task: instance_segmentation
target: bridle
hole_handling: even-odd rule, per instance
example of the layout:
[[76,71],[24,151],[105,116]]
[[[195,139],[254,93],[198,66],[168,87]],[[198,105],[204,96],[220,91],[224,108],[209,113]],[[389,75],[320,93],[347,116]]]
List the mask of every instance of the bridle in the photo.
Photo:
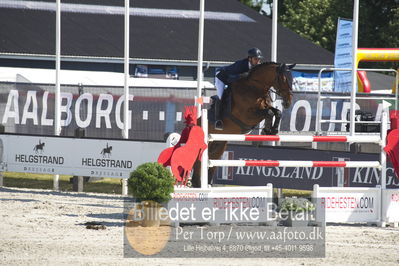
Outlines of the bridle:
[[[277,68],[276,70],[277,74],[275,78],[274,84],[277,84],[277,87],[280,88],[281,84],[282,82],[283,84],[282,77],[285,77],[288,83],[289,88],[292,88],[293,83],[293,79],[292,76],[288,76],[290,73],[290,71],[284,70]],[[271,96],[270,98],[270,92],[272,92],[281,97],[282,99],[283,97],[280,92],[280,90],[276,90],[273,85],[273,89],[270,87],[268,91],[269,95],[268,95],[271,100],[272,102],[273,100]],[[288,93],[292,95],[293,94],[291,89],[289,89]],[[266,90],[266,87],[265,88]]]

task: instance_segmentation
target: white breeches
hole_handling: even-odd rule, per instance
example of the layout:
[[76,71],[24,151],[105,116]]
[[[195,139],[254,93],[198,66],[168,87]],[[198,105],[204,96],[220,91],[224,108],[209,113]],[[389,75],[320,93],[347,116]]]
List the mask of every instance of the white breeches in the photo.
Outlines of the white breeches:
[[225,84],[220,80],[216,77],[215,78],[215,84],[217,92],[217,95],[221,101],[224,92],[225,86]]

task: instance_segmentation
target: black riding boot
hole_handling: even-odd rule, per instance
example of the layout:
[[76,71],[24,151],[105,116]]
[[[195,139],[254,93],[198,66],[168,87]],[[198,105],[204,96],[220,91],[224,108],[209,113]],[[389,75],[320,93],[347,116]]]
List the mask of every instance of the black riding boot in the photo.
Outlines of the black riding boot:
[[212,97],[212,98],[214,102],[215,108],[214,106],[215,118],[215,124],[214,126],[216,130],[223,130],[222,112],[222,103],[220,99],[216,96],[217,97]]

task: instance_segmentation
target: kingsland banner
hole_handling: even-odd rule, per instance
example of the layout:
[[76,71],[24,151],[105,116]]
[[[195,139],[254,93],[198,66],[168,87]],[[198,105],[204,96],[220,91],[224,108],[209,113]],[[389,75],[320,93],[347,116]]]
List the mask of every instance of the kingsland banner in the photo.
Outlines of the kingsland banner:
[[[61,86],[61,114],[62,136],[73,136],[76,128],[82,128],[86,130],[86,136],[104,138],[122,138],[124,97],[122,87],[105,87]],[[165,133],[176,132],[180,133],[184,126],[183,119],[184,106],[194,104],[194,97],[197,92],[193,89],[171,88],[130,88],[129,105],[129,138],[134,140],[153,141],[159,141],[164,139]],[[52,135],[54,131],[54,86],[42,84],[4,83],[0,84],[0,123],[4,125],[7,133]],[[315,120],[317,100],[317,92],[295,92],[293,102],[289,109],[283,109],[281,100],[276,99],[276,105],[283,112],[280,131],[313,131],[315,127]],[[345,120],[350,107],[349,99],[322,99],[322,113],[323,119],[338,120]],[[356,108],[373,114],[376,120],[380,120],[382,109],[381,100],[359,99]],[[321,130],[326,131],[346,131],[346,123],[322,123]],[[214,94],[212,90],[207,92],[210,95]],[[389,97],[387,94],[380,97]]]
[[[219,184],[254,186],[263,186],[268,183],[272,183],[273,187],[280,188],[301,189],[312,190],[315,183],[323,187],[341,186],[346,187],[374,187],[380,184],[380,169],[363,167],[355,168],[332,168],[310,167],[281,167],[245,166],[243,167],[220,167],[213,181]],[[330,161],[378,161],[380,154],[358,153],[331,151],[307,149],[303,148],[277,147],[264,146],[257,148],[252,146],[234,145],[229,145],[222,158],[230,160],[285,160]],[[387,188],[399,188],[399,179],[396,175],[394,170],[388,159],[386,171]]]

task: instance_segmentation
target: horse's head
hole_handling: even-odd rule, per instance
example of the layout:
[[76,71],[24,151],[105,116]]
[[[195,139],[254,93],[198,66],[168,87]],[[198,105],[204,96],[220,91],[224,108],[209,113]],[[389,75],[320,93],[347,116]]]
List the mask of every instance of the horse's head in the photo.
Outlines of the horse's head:
[[291,104],[293,95],[292,90],[293,78],[290,70],[294,67],[295,67],[295,64],[289,65],[283,64],[281,64],[277,66],[276,71],[276,75],[275,84],[274,82],[273,86],[275,89],[277,94],[282,97],[283,101],[283,106],[284,108],[288,108]]
[[280,64],[272,62],[267,62],[258,65],[251,69],[247,79],[255,83],[252,87],[261,89],[263,93],[269,93],[269,88],[273,86],[275,91],[283,100],[283,107],[287,108],[291,105],[292,99],[292,86],[293,80],[292,75],[290,70],[296,65],[294,64],[292,65]]

